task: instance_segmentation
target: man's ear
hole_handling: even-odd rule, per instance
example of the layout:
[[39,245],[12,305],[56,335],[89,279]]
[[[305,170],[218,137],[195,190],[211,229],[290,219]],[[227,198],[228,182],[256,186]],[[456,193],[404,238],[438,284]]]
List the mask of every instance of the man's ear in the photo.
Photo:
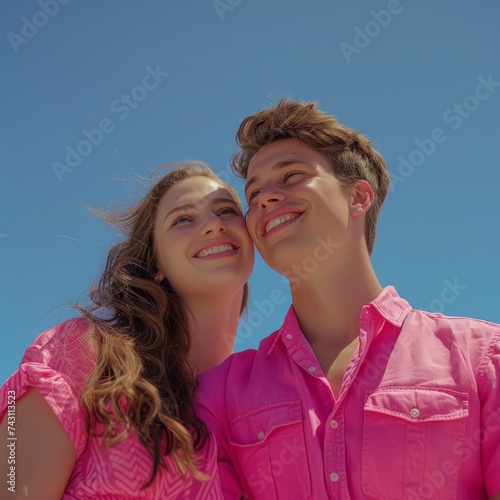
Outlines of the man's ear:
[[374,192],[372,187],[367,181],[363,180],[357,180],[354,184],[350,186],[351,196],[351,216],[358,216],[365,213],[369,210],[373,203],[374,199]]

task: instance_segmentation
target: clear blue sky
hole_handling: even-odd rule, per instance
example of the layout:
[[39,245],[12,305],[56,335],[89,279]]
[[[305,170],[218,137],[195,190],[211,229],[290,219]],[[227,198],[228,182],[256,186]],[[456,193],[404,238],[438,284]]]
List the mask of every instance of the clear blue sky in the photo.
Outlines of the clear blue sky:
[[[395,182],[383,209],[373,263],[383,285],[391,284],[416,307],[500,322],[500,242],[499,203],[500,169],[498,149],[500,122],[499,3],[494,1],[326,1],[202,0],[197,2],[65,0],[30,1],[1,3],[0,161],[1,165],[0,274],[3,347],[0,352],[0,382],[16,368],[25,349],[38,333],[73,314],[66,304],[84,298],[92,279],[98,276],[106,253],[116,236],[85,209],[85,204],[103,208],[135,199],[143,179],[161,162],[197,158],[210,163],[216,171],[229,178],[228,159],[235,149],[234,135],[242,118],[286,95],[301,100],[318,101],[322,109],[372,138],[385,158]],[[288,285],[258,260],[252,280],[248,321],[241,325],[237,348],[257,347],[259,340],[279,326],[289,303]],[[67,147],[85,155],[78,159]],[[90,133],[93,144],[86,139],[84,130]]]

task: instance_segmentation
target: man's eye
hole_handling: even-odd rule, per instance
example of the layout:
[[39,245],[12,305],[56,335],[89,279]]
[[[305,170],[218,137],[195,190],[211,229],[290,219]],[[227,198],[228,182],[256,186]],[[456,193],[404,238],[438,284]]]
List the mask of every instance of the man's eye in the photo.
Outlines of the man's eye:
[[252,201],[260,192],[262,190],[258,189],[258,190],[251,191],[248,197],[248,202]]
[[283,180],[284,183],[286,183],[288,179],[295,175],[297,175],[301,173],[299,172],[291,171],[293,172],[288,172],[284,175]]

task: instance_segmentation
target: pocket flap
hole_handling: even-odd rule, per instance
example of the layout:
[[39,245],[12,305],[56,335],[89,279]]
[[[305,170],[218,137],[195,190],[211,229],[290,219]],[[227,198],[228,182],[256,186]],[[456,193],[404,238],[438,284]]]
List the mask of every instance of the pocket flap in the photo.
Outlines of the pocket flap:
[[441,388],[425,388],[391,387],[380,389],[368,395],[365,405],[365,410],[387,414],[413,422],[452,420],[468,417],[468,394]]
[[253,445],[261,442],[266,439],[273,430],[277,428],[302,421],[302,406],[300,400],[289,401],[281,402],[266,406],[254,411],[241,415],[233,419],[230,423],[230,434],[229,438],[232,443],[240,446]]

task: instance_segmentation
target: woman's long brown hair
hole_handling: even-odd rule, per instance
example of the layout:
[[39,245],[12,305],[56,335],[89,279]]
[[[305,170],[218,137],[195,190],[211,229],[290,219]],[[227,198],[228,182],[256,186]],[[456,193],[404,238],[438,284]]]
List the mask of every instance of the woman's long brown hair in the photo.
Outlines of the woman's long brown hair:
[[[195,452],[203,446],[208,436],[206,428],[195,412],[193,398],[196,385],[195,374],[188,361],[191,342],[186,305],[165,278],[159,285],[153,278],[157,271],[154,232],[154,223],[158,204],[163,195],[174,185],[190,177],[202,176],[216,180],[229,189],[238,205],[240,200],[234,189],[219,179],[208,166],[200,162],[182,163],[159,180],[135,206],[122,212],[113,214],[98,212],[99,216],[123,233],[126,238],[111,248],[100,280],[89,292],[91,306],[84,308],[77,306],[78,311],[90,322],[88,340],[97,343],[97,365],[88,379],[82,398],[89,432],[95,432],[95,424],[102,424],[108,445],[112,445],[126,438],[133,427],[153,460],[152,474],[143,487],[151,486],[160,467],[166,467],[165,456],[172,455],[178,473],[185,478],[188,471],[201,480],[204,476],[198,471]],[[245,283],[241,312],[246,305],[249,287]]]

